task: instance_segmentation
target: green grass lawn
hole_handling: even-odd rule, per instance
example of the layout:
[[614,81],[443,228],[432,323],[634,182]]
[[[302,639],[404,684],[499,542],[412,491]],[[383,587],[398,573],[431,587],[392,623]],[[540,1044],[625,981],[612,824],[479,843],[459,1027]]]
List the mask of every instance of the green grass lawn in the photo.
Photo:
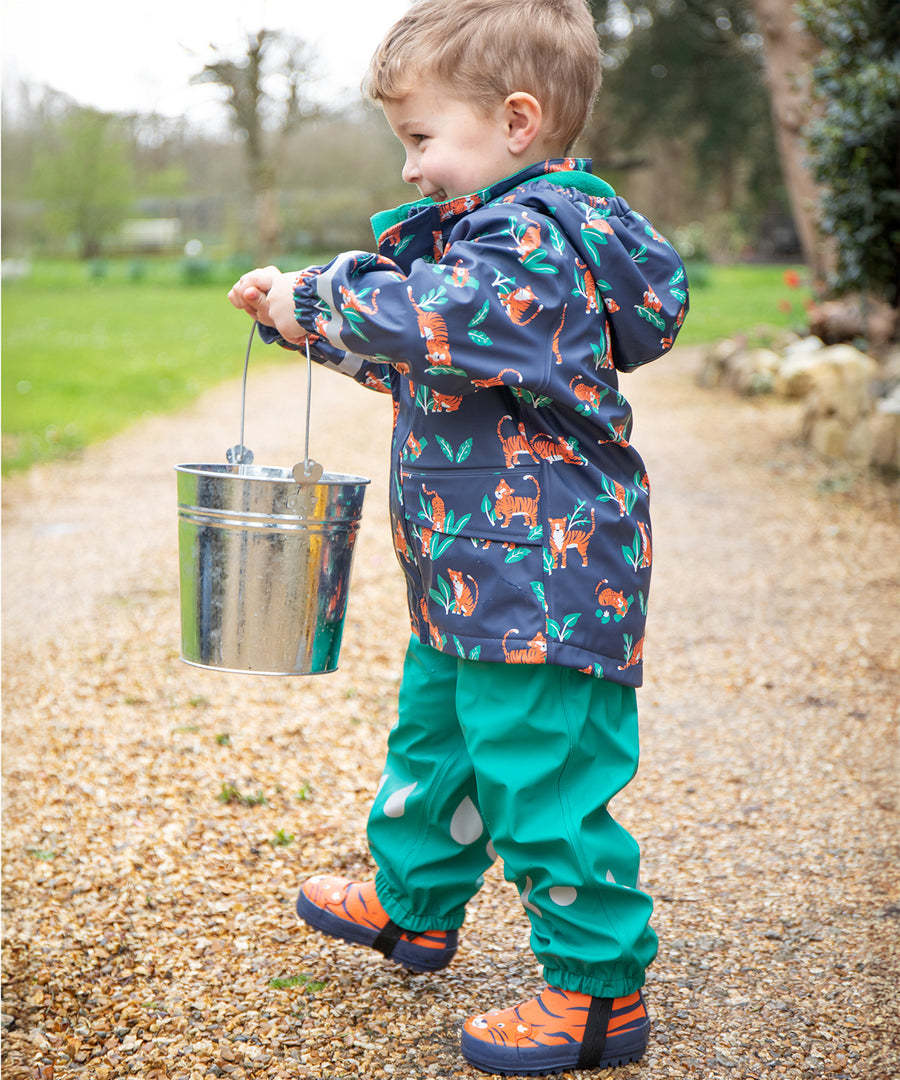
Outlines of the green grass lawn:
[[[4,473],[67,454],[112,435],[141,418],[183,407],[207,388],[242,371],[250,320],[227,304],[226,289],[245,266],[189,266],[172,261],[141,264],[121,262],[88,266],[72,263],[37,263],[28,278],[3,285],[2,445]],[[802,326],[807,289],[787,287],[784,267],[743,266],[699,267],[692,272],[691,311],[679,338],[680,343],[698,344],[743,331],[762,338],[772,329]],[[254,346],[254,363],[272,363],[284,360],[281,350]]]

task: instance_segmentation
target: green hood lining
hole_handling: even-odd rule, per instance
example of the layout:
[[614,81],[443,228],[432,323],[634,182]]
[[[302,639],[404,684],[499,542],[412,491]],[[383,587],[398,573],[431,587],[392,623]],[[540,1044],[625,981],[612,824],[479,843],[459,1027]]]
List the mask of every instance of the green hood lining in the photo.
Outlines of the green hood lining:
[[[604,180],[592,174],[579,170],[572,171],[560,171],[539,175],[523,182],[519,187],[543,181],[562,188],[573,188],[587,195],[604,198],[612,198],[616,196],[614,189]],[[385,231],[409,218],[413,212],[443,204],[436,203],[429,197],[376,213],[371,219],[371,225],[377,241]],[[484,196],[500,185],[496,185],[477,194]]]

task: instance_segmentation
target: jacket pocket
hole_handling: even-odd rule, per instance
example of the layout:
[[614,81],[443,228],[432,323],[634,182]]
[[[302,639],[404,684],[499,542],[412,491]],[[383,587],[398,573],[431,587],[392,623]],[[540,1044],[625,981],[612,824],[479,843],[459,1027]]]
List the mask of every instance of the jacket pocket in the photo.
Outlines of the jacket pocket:
[[542,540],[542,475],[540,465],[501,470],[481,469],[402,469],[403,513],[412,526],[449,537],[461,537],[540,547]]

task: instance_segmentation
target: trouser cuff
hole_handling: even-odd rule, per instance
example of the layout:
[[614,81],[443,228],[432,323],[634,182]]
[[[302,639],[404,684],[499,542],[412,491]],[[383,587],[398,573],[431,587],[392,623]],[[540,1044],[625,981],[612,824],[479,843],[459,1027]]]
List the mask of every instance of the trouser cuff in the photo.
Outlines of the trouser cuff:
[[408,902],[406,898],[398,895],[382,871],[378,871],[375,878],[376,892],[379,901],[392,921],[405,929],[421,933],[430,930],[455,930],[460,928],[464,922],[465,908],[460,908],[444,914],[433,913],[411,912],[407,906]]
[[544,978],[549,986],[560,989],[584,993],[595,997],[612,998],[624,997],[637,992],[645,983],[645,972],[640,969],[596,975],[545,966],[543,970]]

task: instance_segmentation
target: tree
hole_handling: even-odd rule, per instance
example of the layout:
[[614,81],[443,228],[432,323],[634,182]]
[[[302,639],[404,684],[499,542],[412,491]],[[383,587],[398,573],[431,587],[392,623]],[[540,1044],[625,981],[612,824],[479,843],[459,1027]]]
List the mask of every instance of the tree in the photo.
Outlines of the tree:
[[598,111],[603,130],[593,154],[601,168],[615,168],[617,158],[633,165],[654,151],[669,161],[659,172],[668,186],[677,179],[674,159],[679,156],[691,163],[691,201],[698,216],[703,216],[703,201],[756,218],[781,197],[780,176],[770,167],[774,151],[773,130],[763,78],[762,44],[752,11],[745,0],[645,0],[641,3],[622,0],[592,0],[605,55],[604,87]]
[[212,83],[226,90],[224,102],[231,112],[232,125],[243,139],[251,187],[255,204],[258,242],[266,253],[277,246],[280,231],[276,187],[277,164],[286,137],[302,123],[318,114],[318,108],[307,98],[306,87],[312,80],[312,59],[308,45],[283,32],[263,30],[246,37],[246,53],[238,60],[225,57],[213,46],[216,59],[205,65],[202,71],[191,80],[193,84]]
[[822,44],[812,71],[812,96],[817,108],[807,129],[814,177],[822,186],[820,223],[823,231],[834,240],[836,252],[829,284],[834,293],[858,292],[882,298],[894,308],[900,308],[900,5],[894,0],[805,0],[801,8],[807,28]]
[[91,108],[74,105],[58,118],[48,133],[48,138],[35,150],[33,162],[33,190],[38,197],[45,199],[45,218],[51,230],[64,236],[75,235],[82,259],[93,258],[101,253],[103,240],[117,229],[128,215],[134,199],[135,181],[131,160],[131,143],[126,123],[120,117]]
[[822,193],[810,166],[804,130],[810,114],[812,64],[820,45],[813,36],[805,32],[795,5],[791,0],[751,0],[765,44],[765,60],[771,108],[774,119],[780,162],[806,264],[816,282],[823,283],[831,260],[819,226],[819,204]]

